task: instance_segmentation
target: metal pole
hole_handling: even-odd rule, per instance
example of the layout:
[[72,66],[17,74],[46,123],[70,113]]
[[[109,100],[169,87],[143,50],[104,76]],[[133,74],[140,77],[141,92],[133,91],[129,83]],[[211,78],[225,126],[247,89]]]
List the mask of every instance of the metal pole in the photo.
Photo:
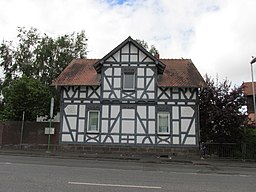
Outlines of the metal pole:
[[254,112],[254,123],[256,120],[256,108],[255,93],[254,83],[253,68],[253,63],[251,63],[251,69],[252,83],[253,100]]
[[50,134],[52,122],[53,114],[54,103],[54,99],[52,96],[51,100],[50,113],[50,121],[49,126],[48,141],[48,146],[47,151],[50,152],[50,139],[51,135]]
[[48,146],[47,150],[49,153],[50,149],[50,134],[52,121],[52,118],[50,118],[49,128],[48,139]]
[[22,120],[21,134],[20,137],[20,146],[21,148],[23,137],[24,123],[25,113],[25,111],[23,111]]

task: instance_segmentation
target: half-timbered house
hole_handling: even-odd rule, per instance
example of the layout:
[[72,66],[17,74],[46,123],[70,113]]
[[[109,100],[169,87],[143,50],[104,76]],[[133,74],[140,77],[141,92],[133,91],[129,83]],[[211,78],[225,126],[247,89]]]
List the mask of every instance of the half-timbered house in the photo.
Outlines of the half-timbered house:
[[182,146],[197,147],[199,142],[198,94],[201,87],[205,86],[205,82],[196,68],[190,59],[160,59],[152,55],[135,41],[129,37],[101,59],[76,59],[71,62],[53,83],[53,85],[61,87],[61,125],[60,142],[65,143],[85,144],[128,145],[145,145],[178,147]]

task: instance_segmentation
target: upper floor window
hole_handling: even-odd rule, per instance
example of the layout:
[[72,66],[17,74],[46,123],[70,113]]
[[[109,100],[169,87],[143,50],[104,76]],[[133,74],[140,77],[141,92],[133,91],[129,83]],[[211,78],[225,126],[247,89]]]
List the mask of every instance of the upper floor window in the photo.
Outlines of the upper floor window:
[[126,90],[134,90],[135,88],[135,73],[133,72],[125,72],[123,75],[123,89]]

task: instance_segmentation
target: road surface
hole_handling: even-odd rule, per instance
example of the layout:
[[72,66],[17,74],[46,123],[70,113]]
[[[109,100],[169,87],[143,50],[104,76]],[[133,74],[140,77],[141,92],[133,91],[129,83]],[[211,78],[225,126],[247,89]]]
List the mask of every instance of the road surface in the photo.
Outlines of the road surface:
[[0,192],[55,192],[105,192],[126,192],[130,191],[147,192],[160,192],[164,191],[179,192],[232,192],[256,192],[256,166],[250,167],[231,166],[199,164],[194,164],[170,163],[166,164],[148,163],[115,160],[111,161],[97,160],[71,159],[39,157],[0,155]]

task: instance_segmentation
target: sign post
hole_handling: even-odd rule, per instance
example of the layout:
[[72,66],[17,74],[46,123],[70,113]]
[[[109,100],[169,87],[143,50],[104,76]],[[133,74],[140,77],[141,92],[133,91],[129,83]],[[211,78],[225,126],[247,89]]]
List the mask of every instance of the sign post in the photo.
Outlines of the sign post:
[[23,132],[24,130],[24,123],[25,115],[25,111],[23,111],[22,120],[21,134],[20,137],[20,148],[22,148]]
[[51,100],[50,113],[50,118],[49,127],[48,131],[49,129],[48,136],[48,146],[47,151],[50,152],[50,140],[51,132],[50,134],[51,130],[51,127],[53,115],[54,102],[54,98],[52,96]]

